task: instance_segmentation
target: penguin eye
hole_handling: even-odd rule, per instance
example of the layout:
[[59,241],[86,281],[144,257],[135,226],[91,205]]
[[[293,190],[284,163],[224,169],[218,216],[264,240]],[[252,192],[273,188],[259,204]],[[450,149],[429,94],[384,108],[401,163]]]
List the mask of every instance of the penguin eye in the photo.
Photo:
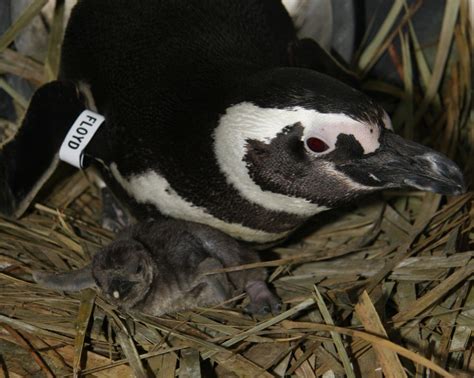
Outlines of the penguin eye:
[[309,149],[314,152],[319,153],[325,152],[325,151],[329,149],[329,146],[322,140],[318,138],[315,137],[311,137],[306,140],[306,144]]

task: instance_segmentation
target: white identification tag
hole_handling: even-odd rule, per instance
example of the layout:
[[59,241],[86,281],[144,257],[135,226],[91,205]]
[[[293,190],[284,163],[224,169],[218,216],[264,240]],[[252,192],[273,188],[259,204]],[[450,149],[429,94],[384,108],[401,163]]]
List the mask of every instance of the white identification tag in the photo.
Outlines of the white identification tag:
[[102,115],[96,113],[88,110],[84,110],[75,121],[62,144],[59,153],[59,158],[64,161],[78,168],[83,168],[83,151],[89,143],[96,132],[103,123],[105,119]]

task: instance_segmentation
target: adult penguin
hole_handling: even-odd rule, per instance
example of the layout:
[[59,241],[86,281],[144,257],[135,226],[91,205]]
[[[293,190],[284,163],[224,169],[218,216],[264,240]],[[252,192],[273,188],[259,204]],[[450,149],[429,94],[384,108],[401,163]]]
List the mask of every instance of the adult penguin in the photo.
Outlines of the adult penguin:
[[[58,164],[58,152],[71,126],[86,107],[103,115],[106,120],[80,156],[95,164],[114,193],[138,220],[166,216],[207,224],[242,240],[261,243],[280,241],[309,218],[324,210],[345,204],[361,196],[381,189],[407,187],[453,195],[462,193],[465,189],[461,172],[453,162],[433,150],[402,138],[393,133],[389,118],[383,109],[363,94],[337,80],[316,71],[323,70],[345,81],[351,81],[350,75],[330,61],[319,46],[311,40],[297,40],[291,20],[279,0],[135,0],[81,0],[73,11],[64,39],[60,79],[37,90],[18,135],[2,149],[0,159],[0,210],[6,214],[19,216]],[[99,116],[89,115],[79,122],[100,123]]]

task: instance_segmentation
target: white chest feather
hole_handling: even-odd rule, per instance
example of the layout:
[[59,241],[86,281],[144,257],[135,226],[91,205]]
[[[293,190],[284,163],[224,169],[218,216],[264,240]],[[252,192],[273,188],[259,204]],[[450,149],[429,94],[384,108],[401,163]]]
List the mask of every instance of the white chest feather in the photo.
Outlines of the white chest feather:
[[265,243],[275,241],[283,238],[287,236],[290,232],[280,233],[271,233],[253,229],[236,223],[228,223],[215,217],[207,212],[203,207],[196,206],[182,198],[177,192],[173,190],[166,179],[155,172],[151,170],[142,174],[132,176],[128,178],[124,178],[120,173],[115,163],[112,163],[110,168],[112,173],[115,178],[129,194],[133,196],[137,202],[141,203],[154,205],[162,214],[175,218],[199,223],[203,223],[215,228],[219,229],[234,237],[252,242],[261,243]]

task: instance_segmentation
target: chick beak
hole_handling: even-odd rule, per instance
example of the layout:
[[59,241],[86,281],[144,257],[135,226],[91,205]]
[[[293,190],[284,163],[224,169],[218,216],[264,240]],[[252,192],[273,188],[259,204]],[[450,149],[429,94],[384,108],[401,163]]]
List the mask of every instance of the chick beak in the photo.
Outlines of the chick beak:
[[[429,148],[414,142],[406,140],[390,131],[384,131],[380,138],[381,145],[376,152],[362,159],[357,167],[346,167],[345,171],[350,174],[356,171],[360,182],[366,185],[381,188],[412,188],[447,195],[459,195],[466,192],[466,186],[461,171],[457,165],[445,156]],[[361,176],[366,178],[360,181]]]

